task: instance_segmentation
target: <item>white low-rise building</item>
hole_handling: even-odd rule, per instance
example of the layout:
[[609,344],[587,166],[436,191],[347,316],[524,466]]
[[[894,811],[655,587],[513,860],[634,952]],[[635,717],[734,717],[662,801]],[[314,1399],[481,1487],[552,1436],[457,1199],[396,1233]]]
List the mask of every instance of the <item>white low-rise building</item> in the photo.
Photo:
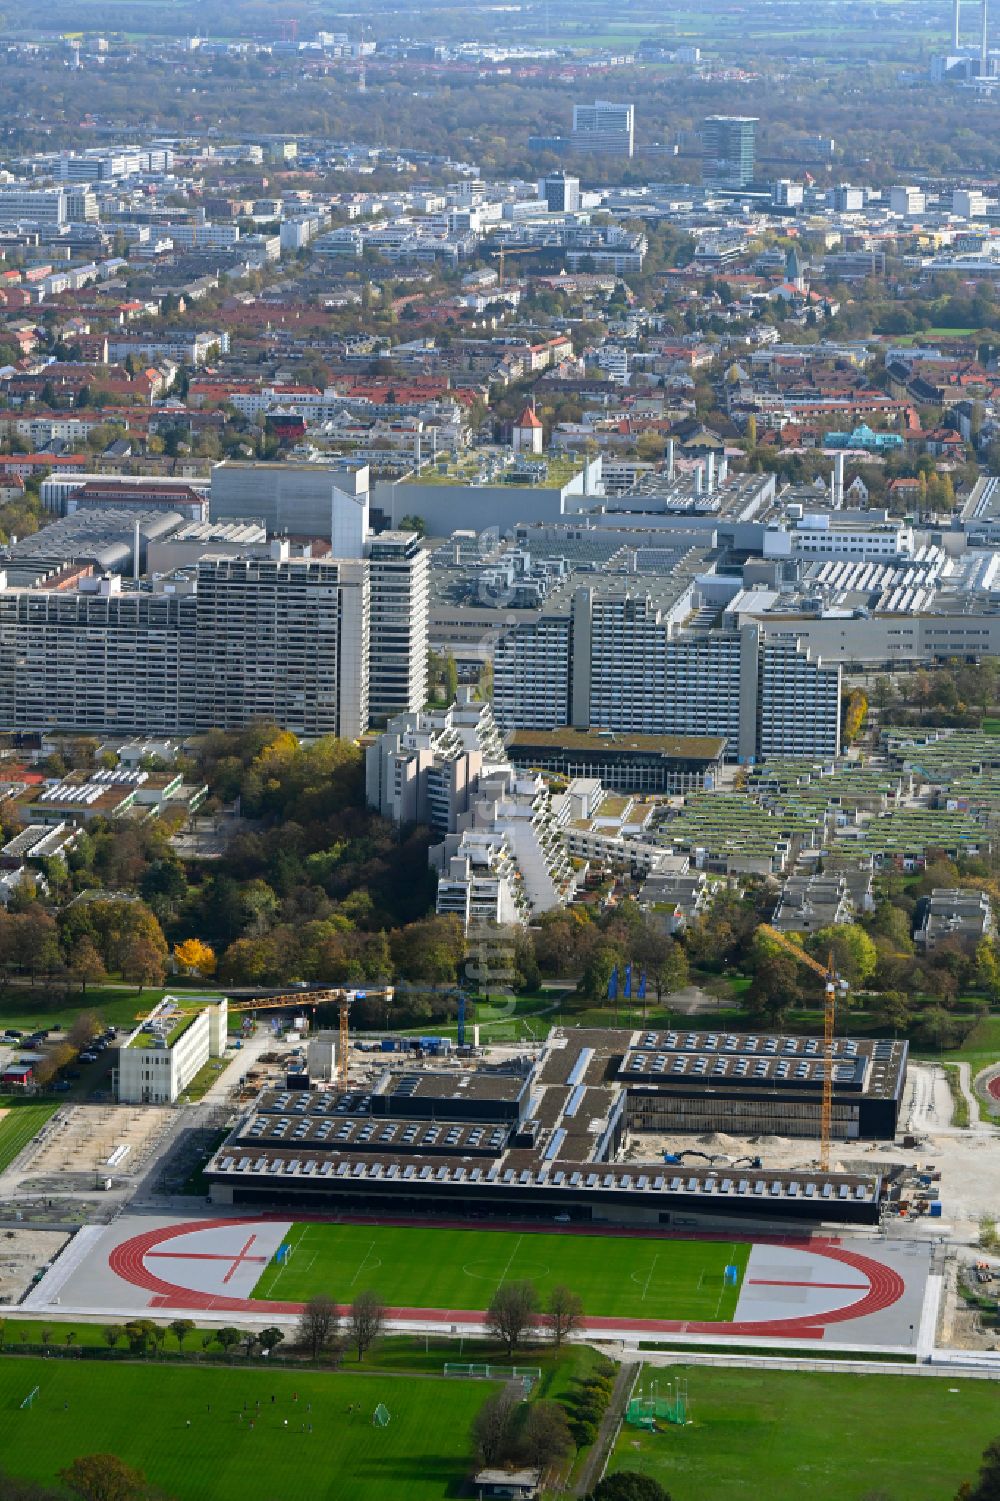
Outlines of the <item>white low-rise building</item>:
[[174,1104],[209,1059],[224,1056],[228,1029],[228,1002],[224,999],[206,1004],[198,1012],[182,1011],[176,998],[165,996],[122,1043],[115,1075],[117,1101],[130,1104]]

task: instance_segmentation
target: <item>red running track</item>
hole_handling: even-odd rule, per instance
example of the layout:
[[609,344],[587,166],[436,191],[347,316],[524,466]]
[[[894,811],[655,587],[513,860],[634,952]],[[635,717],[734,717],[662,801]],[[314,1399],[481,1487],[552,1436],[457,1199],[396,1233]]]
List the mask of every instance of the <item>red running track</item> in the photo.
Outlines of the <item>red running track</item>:
[[995,1100],[1000,1101],[1000,1074],[998,1074],[987,1083],[987,1093]]
[[[768,1337],[821,1340],[828,1325],[864,1318],[888,1308],[900,1299],[906,1287],[901,1277],[885,1264],[845,1248],[831,1239],[783,1239],[785,1245],[825,1257],[862,1275],[869,1285],[860,1298],[840,1308],[807,1317],[722,1323],[591,1317],[586,1320],[587,1331],[624,1330],[633,1332]],[[109,1256],[109,1268],[125,1281],[151,1293],[149,1308],[268,1313],[291,1318],[302,1312],[303,1304],[231,1297],[187,1290],[150,1272],[145,1257],[168,1240],[191,1233],[284,1218],[278,1215],[260,1215],[250,1218],[193,1221],[146,1232],[115,1246]],[[482,1323],[483,1310],[389,1307],[386,1315],[394,1320],[473,1325]],[[476,1228],[466,1222],[462,1228]]]

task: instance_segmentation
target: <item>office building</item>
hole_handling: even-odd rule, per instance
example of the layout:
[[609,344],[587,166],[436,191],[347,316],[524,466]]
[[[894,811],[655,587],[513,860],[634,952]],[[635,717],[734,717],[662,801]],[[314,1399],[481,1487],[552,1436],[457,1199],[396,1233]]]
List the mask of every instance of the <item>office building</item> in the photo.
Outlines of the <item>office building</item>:
[[213,521],[259,518],[270,534],[330,540],[333,555],[343,558],[362,558],[369,527],[369,471],[367,465],[222,462],[212,469],[209,518]]
[[587,153],[620,156],[631,158],[634,153],[634,105],[600,100],[591,105],[575,105],[573,112],[572,144],[576,150]]
[[985,217],[988,211],[988,201],[985,193],[979,190],[969,189],[956,189],[952,196],[952,212],[960,217],[968,219]]
[[119,1047],[117,1068],[113,1070],[115,1097],[120,1104],[174,1104],[210,1059],[223,1057],[226,1049],[228,1024],[228,1002],[224,999],[206,1005],[198,1012],[182,1011],[173,997],[166,996],[154,1007],[149,1016],[136,1027]]
[[847,184],[839,184],[830,190],[827,196],[829,204],[836,212],[845,213],[861,212],[864,208],[866,199],[865,189]]
[[926,193],[921,189],[913,185],[895,186],[890,191],[890,208],[893,213],[908,217],[922,215],[926,209]]
[[580,211],[580,179],[559,171],[550,175],[543,180],[541,195],[544,199],[550,212],[559,213],[574,213]]
[[366,545],[370,578],[370,639],[369,718],[374,725],[384,723],[395,715],[419,712],[427,697],[427,681],[429,558],[416,533],[389,531],[376,536]]
[[44,189],[27,189],[15,186],[0,188],[0,224],[6,225],[24,223],[51,226],[61,226],[67,222],[67,195],[62,188]]
[[754,180],[756,117],[713,115],[704,120],[703,133],[703,158],[702,175],[705,186],[735,189],[747,187]]

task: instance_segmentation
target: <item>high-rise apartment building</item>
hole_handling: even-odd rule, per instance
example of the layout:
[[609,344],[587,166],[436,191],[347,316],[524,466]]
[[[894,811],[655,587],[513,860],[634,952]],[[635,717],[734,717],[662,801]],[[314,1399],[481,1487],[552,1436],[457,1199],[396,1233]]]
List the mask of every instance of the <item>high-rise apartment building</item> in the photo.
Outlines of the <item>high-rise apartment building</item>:
[[395,715],[417,712],[422,708],[427,696],[427,677],[429,558],[416,533],[392,531],[375,536],[366,548],[369,565],[371,594],[370,613],[370,639],[369,716],[372,724],[382,724]]
[[679,631],[667,612],[643,590],[576,588],[567,610],[565,602],[503,632],[495,650],[494,711],[501,730],[576,728],[635,734],[725,736],[727,758],[748,762],[769,754],[836,756],[840,747],[840,667],[821,663],[792,636],[765,639],[756,624],[701,633]]
[[197,574],[197,659],[196,716],[198,730],[243,724],[257,719],[270,720],[304,735],[357,738],[368,726],[370,590],[367,565],[359,560],[238,558],[202,561]]
[[755,166],[755,147],[756,117],[713,115],[705,119],[703,129],[702,177],[704,185],[725,188],[744,188],[753,181]]
[[176,585],[171,592],[123,592],[120,576],[85,581],[78,589],[0,588],[0,723],[11,729],[87,729],[112,734],[189,733],[195,729],[195,681],[196,600],[193,586]]
[[157,580],[152,591],[124,588],[121,576],[83,579],[77,588],[0,588],[0,723],[11,728],[46,728],[128,734],[188,734],[215,728],[237,728],[257,719],[273,721],[301,735],[355,738],[367,729],[370,633],[369,562],[285,557],[280,546],[272,557],[202,558],[196,572]]
[[508,765],[503,742],[489,704],[473,698],[470,687],[460,687],[456,702],[444,709],[423,710],[393,717],[384,733],[366,749],[366,793],[369,804],[395,823],[426,823],[439,838],[455,832],[484,771]]
[[632,157],[634,153],[634,105],[599,100],[591,105],[575,105],[573,112],[572,144],[576,150],[589,153]]

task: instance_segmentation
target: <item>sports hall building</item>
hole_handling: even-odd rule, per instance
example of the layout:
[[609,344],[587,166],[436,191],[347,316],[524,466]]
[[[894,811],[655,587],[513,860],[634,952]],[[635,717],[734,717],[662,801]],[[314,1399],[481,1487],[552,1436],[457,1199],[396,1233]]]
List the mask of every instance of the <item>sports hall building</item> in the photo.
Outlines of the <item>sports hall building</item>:
[[[416,1069],[402,1057],[387,1067],[381,1054],[361,1086],[348,1090],[266,1090],[237,1124],[205,1168],[213,1201],[357,1213],[420,1214],[680,1226],[750,1222],[774,1227],[807,1223],[875,1224],[895,1193],[891,1182],[877,1167],[856,1171],[773,1171],[745,1157],[729,1165],[707,1163],[701,1151],[697,1167],[648,1150],[648,1161],[633,1160],[648,1131],[819,1136],[823,1061],[819,1039],[696,1031],[553,1029],[538,1056],[497,1068],[469,1065]],[[906,1072],[907,1044],[838,1040],[834,1066],[834,1133],[847,1157],[851,1141],[893,1139]]]

